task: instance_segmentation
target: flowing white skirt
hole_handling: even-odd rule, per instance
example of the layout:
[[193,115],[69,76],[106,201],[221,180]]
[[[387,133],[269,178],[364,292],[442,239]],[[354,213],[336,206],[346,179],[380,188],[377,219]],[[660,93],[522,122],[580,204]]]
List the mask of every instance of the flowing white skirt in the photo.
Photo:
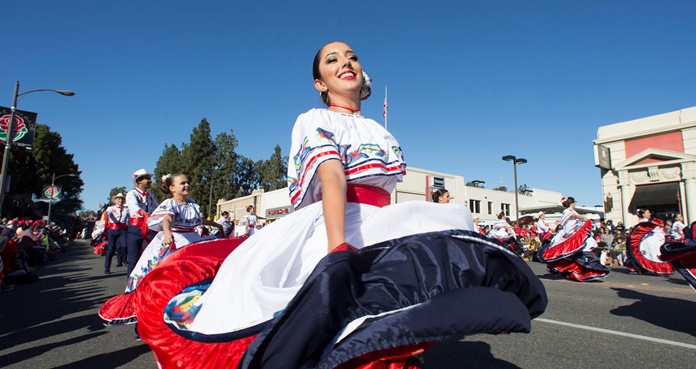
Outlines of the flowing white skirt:
[[[195,303],[197,312],[194,320],[189,326],[189,330],[210,334],[225,333],[245,328],[271,319],[275,313],[283,310],[301,287],[318,262],[327,254],[327,238],[322,209],[322,202],[318,202],[291,214],[263,228],[232,252],[222,265],[211,286]],[[465,207],[452,204],[438,204],[419,201],[411,201],[381,208],[364,204],[348,203],[346,209],[346,234],[347,242],[358,248],[414,234],[456,229],[473,230],[471,212]]]
[[140,257],[129,277],[125,292],[127,293],[133,291],[145,275],[165,259],[173,250],[178,249],[192,243],[217,238],[216,236],[202,237],[197,231],[181,233],[177,232],[173,232],[175,249],[170,250],[170,244],[164,245],[162,242],[164,238],[164,232],[159,231],[143,252]]

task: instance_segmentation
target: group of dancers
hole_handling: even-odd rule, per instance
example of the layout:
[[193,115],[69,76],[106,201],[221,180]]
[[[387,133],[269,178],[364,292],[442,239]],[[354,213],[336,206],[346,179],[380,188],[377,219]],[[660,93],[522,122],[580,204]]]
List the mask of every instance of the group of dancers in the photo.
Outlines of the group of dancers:
[[[682,216],[678,215],[670,230],[670,234],[666,236],[663,221],[653,217],[649,209],[637,209],[635,213],[639,220],[638,224],[629,231],[626,251],[628,255],[625,263],[629,272],[637,274],[662,275],[672,274],[676,269],[696,290],[696,245],[691,228],[684,225]],[[566,208],[562,214],[558,230],[554,235],[550,230],[543,212],[538,215],[536,225],[541,243],[537,256],[539,260],[546,263],[551,272],[559,274],[570,280],[582,282],[606,277],[610,270],[601,262],[593,251],[598,245],[593,235],[592,221],[575,211],[576,201],[573,197],[563,197],[560,203]],[[518,253],[522,248],[508,219],[502,211],[486,236],[496,239]],[[432,201],[438,203],[449,203],[449,192],[445,189],[436,189],[431,192]],[[479,225],[474,218],[475,228]]]
[[[204,225],[223,227],[201,217],[198,205],[188,197],[190,185],[184,173],[162,177],[162,190],[171,197],[158,205],[148,190],[153,175],[142,170],[134,174],[134,189],[125,197],[127,208],[113,214],[121,225],[113,228],[128,233],[128,243],[146,240],[149,246],[133,261],[128,247],[129,278],[124,292],[105,302],[98,313],[107,325],[136,323],[137,334],[151,347],[160,368],[333,368],[390,369],[419,367],[418,355],[439,341],[479,333],[530,332],[532,319],[544,313],[548,300],[542,283],[510,245],[481,235],[468,208],[450,203],[447,190],[433,191],[432,202],[410,202],[391,204],[390,194],[406,173],[406,163],[399,143],[382,125],[361,115],[361,102],[371,95],[370,81],[353,50],[343,42],[332,42],[322,47],[313,58],[313,84],[326,108],[309,110],[298,117],[292,130],[288,174],[290,200],[296,211],[245,238],[211,238],[201,232]],[[590,221],[575,211],[575,199],[565,197],[560,229],[553,237],[542,219],[540,230],[544,244],[538,255],[550,268],[572,280],[583,281],[605,277],[609,272],[590,251],[596,246]],[[658,273],[669,264],[695,284],[696,242],[689,226],[684,230],[685,241],[660,244],[660,223],[648,216],[630,233],[629,246],[637,266]],[[511,231],[507,220],[502,218],[493,231]]]
[[[662,220],[654,217],[649,209],[637,209],[635,213],[640,220],[629,232],[626,242],[627,259],[625,263],[630,273],[653,275],[671,275],[676,269],[695,290],[696,288],[696,241],[693,234],[693,224],[687,227],[682,223],[683,219],[680,214],[673,225],[670,234],[666,235]],[[542,246],[538,252],[539,259],[547,263],[549,269],[553,272],[561,274],[570,280],[585,281],[606,277],[609,272],[608,268],[600,262],[592,250],[598,246],[592,235],[592,222],[575,211],[575,198],[562,198],[562,204],[565,208],[560,222],[561,230],[552,237],[548,236],[542,237]]]
[[559,273],[570,280],[582,282],[605,277],[609,274],[609,269],[600,263],[593,250],[597,247],[597,243],[593,237],[592,221],[575,211],[576,201],[573,197],[564,197],[561,201],[561,205],[565,207],[560,220],[559,229],[553,237],[547,234],[542,235],[542,245],[537,255],[542,262],[546,262],[549,269],[555,273]]
[[314,84],[326,109],[312,109],[298,117],[292,130],[288,174],[290,198],[296,211],[276,221],[247,238],[206,239],[195,232],[203,223],[196,203],[187,198],[189,183],[182,173],[165,179],[171,197],[145,216],[149,230],[158,231],[134,267],[124,293],[106,301],[98,313],[106,324],[136,323],[137,334],[152,348],[159,367],[168,368],[415,368],[420,366],[416,356],[439,341],[479,333],[530,332],[531,320],[544,312],[548,300],[543,285],[526,263],[505,246],[476,233],[468,208],[448,203],[414,202],[391,204],[390,194],[406,173],[406,164],[398,141],[380,124],[361,115],[361,102],[371,94],[370,81],[353,50],[343,42],[332,42],[319,49],[313,61]]

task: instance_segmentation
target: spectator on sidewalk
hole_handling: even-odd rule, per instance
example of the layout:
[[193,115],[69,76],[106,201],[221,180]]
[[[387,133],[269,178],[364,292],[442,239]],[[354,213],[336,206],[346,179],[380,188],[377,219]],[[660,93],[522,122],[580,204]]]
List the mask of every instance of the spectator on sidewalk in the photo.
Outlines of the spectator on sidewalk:
[[3,267],[4,285],[10,285],[33,282],[39,279],[27,264],[26,260],[26,256],[22,250],[18,248],[17,238],[13,231],[8,229],[7,233],[4,228],[0,233],[0,249],[2,249],[0,256]]
[[611,249],[613,244],[614,236],[610,233],[608,229],[604,227],[601,227],[600,230],[601,243],[600,246],[603,246],[609,249]]
[[29,229],[24,229],[24,223],[22,223],[22,232],[17,233],[18,240],[17,244],[19,249],[26,255],[26,261],[29,266],[44,265],[48,260],[48,255],[42,241],[42,236]]

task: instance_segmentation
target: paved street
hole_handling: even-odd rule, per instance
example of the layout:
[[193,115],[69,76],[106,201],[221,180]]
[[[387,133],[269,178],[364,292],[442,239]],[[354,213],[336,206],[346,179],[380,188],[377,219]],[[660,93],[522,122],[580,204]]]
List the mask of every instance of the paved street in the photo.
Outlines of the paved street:
[[[670,277],[653,277],[628,275],[624,268],[616,267],[605,281],[585,283],[568,282],[549,275],[543,264],[529,263],[547,287],[550,302],[546,314],[534,321],[532,334],[490,335],[474,335],[463,340],[438,344],[424,356],[427,369],[456,368],[552,368],[565,367],[640,368],[667,368],[688,366],[696,361],[696,293],[677,275]],[[125,282],[125,269],[113,267],[114,275],[103,275],[103,257],[93,254],[87,242],[78,240],[58,260],[36,269],[41,278],[38,283],[18,286],[14,290],[0,293],[0,367],[24,369],[63,368],[157,368],[147,345],[133,339],[133,326],[104,328],[95,313],[102,302],[123,290]]]

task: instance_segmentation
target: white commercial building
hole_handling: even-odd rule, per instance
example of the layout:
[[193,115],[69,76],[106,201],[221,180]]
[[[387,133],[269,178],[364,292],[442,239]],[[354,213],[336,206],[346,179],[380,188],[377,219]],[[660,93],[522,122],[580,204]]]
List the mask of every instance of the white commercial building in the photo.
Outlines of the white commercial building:
[[599,127],[596,140],[594,141],[595,165],[600,168],[602,183],[602,192],[606,217],[616,222],[621,221],[627,226],[634,225],[639,220],[634,214],[636,208],[648,208],[655,215],[664,219],[673,217],[680,212],[687,222],[696,220],[696,107],[686,109],[610,125]]

